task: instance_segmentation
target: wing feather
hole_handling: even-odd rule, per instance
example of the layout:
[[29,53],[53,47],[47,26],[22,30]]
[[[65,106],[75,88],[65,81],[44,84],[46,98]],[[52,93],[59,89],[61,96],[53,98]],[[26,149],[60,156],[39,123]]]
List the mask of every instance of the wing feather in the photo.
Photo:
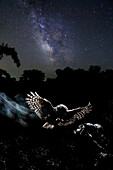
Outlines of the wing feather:
[[84,118],[86,114],[90,113],[92,110],[92,105],[89,103],[87,106],[74,109],[70,110],[67,110],[68,114],[67,112],[68,116],[68,119],[61,121],[57,124],[60,126],[66,126],[74,123],[75,121],[80,120]]
[[52,104],[46,99],[44,99],[41,97],[35,92],[36,93],[30,92],[31,93],[26,95],[29,97],[26,98],[26,102],[29,106],[30,109],[34,110],[34,111],[38,116],[40,119],[46,118],[48,114],[49,110],[51,113],[53,110]]

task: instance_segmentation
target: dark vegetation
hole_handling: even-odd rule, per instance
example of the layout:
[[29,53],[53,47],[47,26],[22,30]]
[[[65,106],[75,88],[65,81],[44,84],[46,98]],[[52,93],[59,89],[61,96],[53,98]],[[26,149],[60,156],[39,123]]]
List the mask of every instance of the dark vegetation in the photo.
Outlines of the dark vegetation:
[[18,58],[17,51],[16,53],[15,48],[10,47],[9,48],[7,43],[6,46],[3,42],[1,46],[0,44],[0,61],[2,59],[4,55],[8,56],[12,56],[11,57],[13,60],[15,64],[16,62],[17,67],[21,66],[20,65],[20,62]]
[[[32,126],[25,128],[22,127],[11,120],[1,115],[0,116],[0,170],[19,169],[29,170],[52,169],[71,169],[69,170],[78,169],[82,170],[85,169],[96,169],[111,170],[113,166],[111,160],[113,157],[108,158],[100,160],[96,167],[94,165],[100,151],[87,137],[78,137],[73,134],[73,130],[77,128],[78,124],[73,125],[73,127],[67,127],[56,130],[48,130],[42,129],[40,125],[40,121],[34,121]],[[113,70],[109,69],[105,71],[101,71],[101,68],[98,66],[90,66],[89,70],[78,69],[74,70],[68,67],[63,70],[60,69],[56,70],[56,75],[57,75],[55,79],[46,78],[44,73],[38,70],[25,70],[22,75],[18,81],[10,76],[5,70],[0,69],[0,92],[3,92],[13,99],[16,94],[20,94],[25,97],[29,91],[36,91],[41,96],[51,101],[54,106],[61,103],[66,105],[70,109],[78,107],[87,105],[89,100],[93,106],[93,111],[83,120],[79,123],[91,122],[89,123],[97,123],[103,126],[105,135],[108,143],[107,151],[111,156],[113,153],[113,141],[112,137],[113,137],[112,131],[113,127]],[[3,48],[7,48],[8,47],[2,44],[2,48],[0,45],[0,55],[7,54]],[[19,67],[20,63],[18,59],[15,60]],[[12,52],[15,52],[14,48]]]

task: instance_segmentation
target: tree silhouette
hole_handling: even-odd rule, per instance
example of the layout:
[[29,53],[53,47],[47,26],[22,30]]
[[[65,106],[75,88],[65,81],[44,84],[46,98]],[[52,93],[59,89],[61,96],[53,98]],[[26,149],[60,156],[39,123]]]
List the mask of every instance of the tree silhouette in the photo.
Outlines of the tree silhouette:
[[100,73],[101,69],[101,67],[97,65],[96,66],[92,65],[91,65],[89,69],[89,72]]
[[19,80],[20,88],[20,89],[24,89],[23,93],[27,92],[26,93],[30,90],[35,91],[39,90],[41,88],[45,78],[45,73],[42,72],[38,70],[34,69],[32,70],[24,70],[22,75]]
[[34,69],[32,70],[24,70],[24,71],[21,77],[20,76],[20,81],[24,81],[24,82],[28,81],[35,82],[40,82],[44,81],[45,77],[45,74],[42,72],[38,70]]
[[6,56],[11,56],[12,60],[13,58],[14,64],[15,62],[18,68],[20,65],[20,60],[18,58],[17,51],[16,53],[15,48],[8,47],[8,44],[4,45],[4,44],[3,42],[1,46],[0,44],[0,61],[3,57],[5,53]]
[[9,79],[10,77],[10,75],[4,70],[0,69],[0,79],[3,78]]

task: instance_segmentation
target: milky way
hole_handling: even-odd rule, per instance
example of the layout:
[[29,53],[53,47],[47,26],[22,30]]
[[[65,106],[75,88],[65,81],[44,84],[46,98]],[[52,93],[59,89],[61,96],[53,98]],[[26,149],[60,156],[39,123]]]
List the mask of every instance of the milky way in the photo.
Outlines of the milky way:
[[[47,10],[43,11],[41,5],[36,1],[32,4],[28,3],[28,1],[22,1],[24,6],[26,7],[27,6],[29,7],[30,11],[29,17],[31,18],[31,23],[33,35],[35,41],[42,51],[43,55],[42,57],[44,58],[47,63],[51,64],[53,63],[57,65],[55,66],[59,66],[62,65],[62,61],[64,65],[67,64],[67,65],[73,62],[73,58],[76,54],[76,51],[74,46],[75,40],[72,36],[71,34],[73,26],[73,22],[70,23],[70,22],[66,20],[60,12],[56,13],[57,12],[52,13],[51,10]],[[51,8],[51,3],[49,3],[49,7]]]

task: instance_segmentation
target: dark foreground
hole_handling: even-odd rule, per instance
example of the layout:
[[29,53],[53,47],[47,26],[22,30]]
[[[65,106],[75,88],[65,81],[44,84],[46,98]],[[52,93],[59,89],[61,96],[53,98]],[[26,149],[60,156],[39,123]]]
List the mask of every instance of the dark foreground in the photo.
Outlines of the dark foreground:
[[103,135],[103,130],[100,129],[98,134],[96,129],[93,128],[93,126],[86,128],[80,127],[76,132],[77,127],[74,125],[71,127],[66,127],[52,130],[42,129],[40,122],[34,120],[33,124],[26,128],[19,125],[15,123],[7,118],[0,116],[0,170],[17,170],[21,169],[26,170],[42,170],[44,169],[55,170],[59,169],[64,170],[74,170],[72,169],[81,170],[87,170],[89,169],[94,170],[98,169],[105,170],[113,170],[113,163],[112,148],[109,143],[111,142]]

